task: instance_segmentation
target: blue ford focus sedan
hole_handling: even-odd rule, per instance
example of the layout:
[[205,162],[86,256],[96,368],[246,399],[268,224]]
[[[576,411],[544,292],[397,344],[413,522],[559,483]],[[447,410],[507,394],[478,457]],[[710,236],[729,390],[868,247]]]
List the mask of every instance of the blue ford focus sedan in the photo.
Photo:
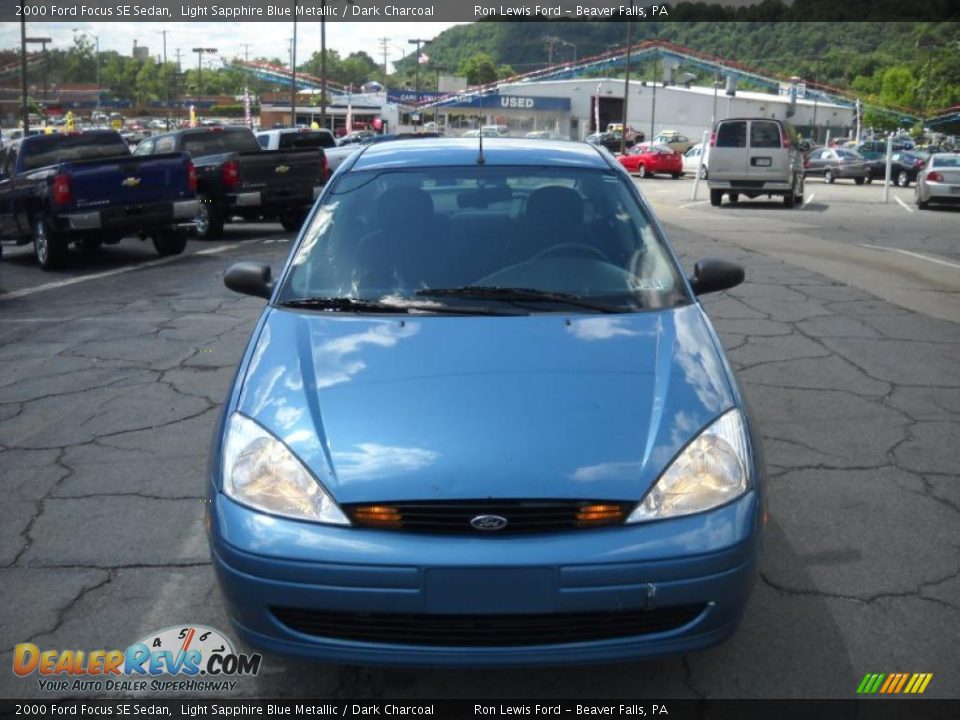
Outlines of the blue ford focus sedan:
[[752,587],[765,511],[762,452],[739,388],[697,295],[734,286],[744,278],[741,267],[715,258],[702,260],[687,279],[645,199],[613,157],[585,143],[484,139],[402,141],[373,145],[349,158],[329,182],[276,279],[267,265],[244,262],[227,270],[228,288],[268,299],[242,360],[213,442],[209,475],[209,532],[213,560],[236,631],[251,644],[271,652],[351,664],[493,666],[601,662],[682,653],[715,645],[736,630]]

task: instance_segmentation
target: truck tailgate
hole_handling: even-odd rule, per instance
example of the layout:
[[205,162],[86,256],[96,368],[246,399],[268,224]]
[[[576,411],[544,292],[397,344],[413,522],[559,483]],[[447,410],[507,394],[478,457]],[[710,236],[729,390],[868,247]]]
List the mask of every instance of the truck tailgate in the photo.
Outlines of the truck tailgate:
[[245,191],[259,190],[273,197],[306,195],[312,197],[313,187],[322,184],[321,171],[321,157],[322,151],[315,148],[307,149],[247,152],[238,154],[240,190]]
[[189,188],[187,167],[190,157],[185,153],[170,153],[158,155],[121,157],[114,160],[101,160],[65,163],[60,169],[70,176],[70,190],[73,196],[73,206],[78,210],[82,210],[190,199],[195,195]]

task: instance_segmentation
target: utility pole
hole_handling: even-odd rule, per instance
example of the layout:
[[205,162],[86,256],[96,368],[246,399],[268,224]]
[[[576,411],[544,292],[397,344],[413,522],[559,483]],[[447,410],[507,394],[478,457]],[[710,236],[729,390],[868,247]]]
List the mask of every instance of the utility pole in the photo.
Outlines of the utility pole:
[[217,52],[217,48],[210,48],[199,47],[191,49],[198,54],[197,101],[198,105],[202,93],[202,58],[204,53],[213,54]]
[[[625,153],[626,147],[626,139],[628,124],[628,110],[629,92],[632,37],[632,24],[633,0],[631,0],[630,6],[631,10],[631,14],[627,20],[626,64],[625,75],[625,88],[623,105],[621,138],[620,149],[621,154]],[[599,126],[596,130],[600,131]]]
[[249,62],[249,49],[252,45],[248,43],[243,43],[245,44],[241,44],[241,46],[244,50],[244,56],[245,62]]
[[156,31],[163,36],[163,79],[165,91],[166,125],[166,130],[170,130],[170,84],[167,65],[167,50],[166,37],[169,30]]
[[[42,45],[43,61],[43,93],[44,103],[46,103],[48,96],[48,55],[46,47],[48,43],[52,43],[52,38],[47,37],[24,38],[24,43],[36,43]],[[42,106],[44,119],[46,118],[45,105]]]
[[386,87],[387,82],[388,54],[388,49],[390,38],[384,37],[379,40],[382,48],[383,58],[383,70],[384,86]]
[[176,48],[175,54],[177,65],[178,70],[177,71],[178,73],[182,72],[181,60],[182,52],[180,48]]
[[659,55],[655,53],[654,58],[653,85],[652,90],[651,124],[650,141],[652,143],[655,136],[655,117],[656,95],[658,68],[658,61]]

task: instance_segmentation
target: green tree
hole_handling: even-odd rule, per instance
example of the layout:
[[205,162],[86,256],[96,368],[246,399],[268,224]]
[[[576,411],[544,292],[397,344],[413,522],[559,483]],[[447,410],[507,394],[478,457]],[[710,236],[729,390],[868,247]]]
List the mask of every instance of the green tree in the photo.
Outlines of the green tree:
[[458,67],[458,75],[466,77],[468,84],[475,85],[492,83],[498,79],[497,66],[489,54],[481,52],[473,55],[463,60]]

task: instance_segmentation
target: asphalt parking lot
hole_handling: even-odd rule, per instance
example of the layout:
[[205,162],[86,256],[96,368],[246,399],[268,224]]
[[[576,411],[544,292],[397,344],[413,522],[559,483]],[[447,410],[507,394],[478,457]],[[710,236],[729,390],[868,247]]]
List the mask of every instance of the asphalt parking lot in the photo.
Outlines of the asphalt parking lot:
[[[692,180],[646,179],[640,182],[689,270],[698,257],[723,256],[744,264],[748,281],[730,291],[704,298],[766,439],[771,514],[758,582],[739,633],[719,648],[686,657],[612,666],[465,672],[447,669],[395,669],[318,665],[266,656],[259,676],[238,681],[236,697],[530,697],[545,698],[851,697],[867,672],[933,672],[926,696],[960,698],[960,478],[954,453],[960,425],[960,210],[917,211],[911,190],[893,188],[885,205],[882,187],[808,181],[804,207],[790,211],[767,199],[712,208],[704,184],[692,199]],[[220,282],[225,267],[238,260],[266,261],[278,269],[290,247],[291,235],[267,224],[229,226],[222,242],[191,242],[184,255],[159,261],[149,245],[126,241],[59,273],[41,273],[28,250],[7,248],[0,266],[0,574],[4,600],[0,636],[0,666],[11,667],[12,646],[29,640],[42,648],[121,648],[163,627],[202,623],[230,632],[208,557],[203,521],[204,467],[212,426],[262,302],[228,292]],[[46,697],[36,682],[2,672],[0,690],[3,697]]]

